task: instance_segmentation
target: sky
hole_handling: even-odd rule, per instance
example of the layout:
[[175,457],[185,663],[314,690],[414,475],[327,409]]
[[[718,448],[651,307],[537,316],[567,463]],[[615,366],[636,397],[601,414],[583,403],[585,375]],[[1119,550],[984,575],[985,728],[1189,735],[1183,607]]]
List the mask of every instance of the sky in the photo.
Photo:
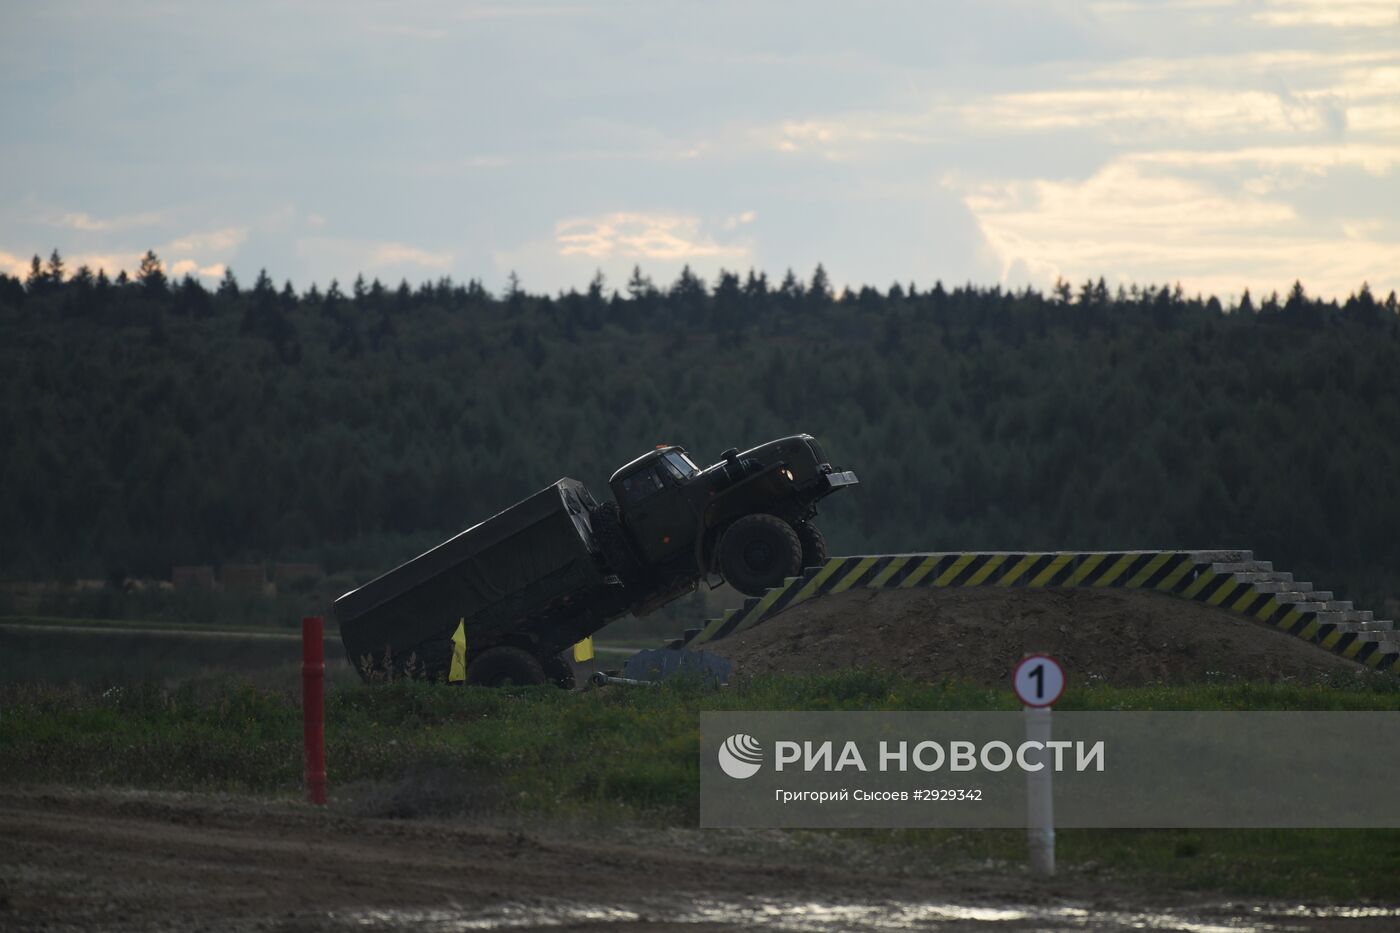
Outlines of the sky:
[[951,284],[1034,286],[1104,277],[1110,285],[1180,283],[1189,294],[1266,294],[1300,280],[1310,294],[1343,299],[1366,282],[1382,296],[1400,282],[1400,0],[1192,0],[833,2],[565,2],[262,2],[207,4],[155,0],[10,2],[0,5],[0,271],[24,273],[33,254],[59,249],[69,266],[134,270],[144,250],[155,249],[169,272],[216,279],[229,267],[247,285],[261,269],[300,288],[375,276],[386,282],[476,278],[499,291],[513,271],[528,292],[583,289],[597,272],[621,289],[635,265],[664,287],[687,265],[712,283],[719,268],[807,276],[821,262],[838,287]]

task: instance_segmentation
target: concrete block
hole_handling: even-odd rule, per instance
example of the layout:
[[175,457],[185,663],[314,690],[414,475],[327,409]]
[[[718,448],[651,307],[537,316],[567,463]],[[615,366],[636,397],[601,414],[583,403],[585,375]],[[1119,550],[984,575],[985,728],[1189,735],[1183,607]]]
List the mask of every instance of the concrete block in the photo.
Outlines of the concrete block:
[[1361,633],[1367,631],[1364,626],[1368,623],[1344,622],[1336,622],[1330,619],[1324,619],[1322,615],[1319,615],[1318,622],[1334,622],[1336,631],[1347,633]]
[[1243,573],[1267,573],[1265,569],[1260,566],[1260,562],[1248,561],[1222,561],[1212,563],[1211,569],[1218,574],[1230,573],[1234,574]]
[[1253,560],[1253,552],[1248,550],[1213,550],[1211,551],[1202,551],[1190,552],[1193,559],[1198,563],[1241,562]]
[[1232,574],[1237,582],[1246,583],[1266,582],[1269,575],[1261,572],[1239,571]]

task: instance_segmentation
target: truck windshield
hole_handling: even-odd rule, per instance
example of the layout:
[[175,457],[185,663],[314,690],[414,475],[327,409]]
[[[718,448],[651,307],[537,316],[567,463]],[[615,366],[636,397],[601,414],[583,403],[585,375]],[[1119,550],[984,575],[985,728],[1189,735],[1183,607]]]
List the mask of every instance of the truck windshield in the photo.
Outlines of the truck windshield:
[[664,456],[665,460],[679,471],[680,476],[687,477],[699,472],[699,469],[684,453],[676,451],[668,451]]

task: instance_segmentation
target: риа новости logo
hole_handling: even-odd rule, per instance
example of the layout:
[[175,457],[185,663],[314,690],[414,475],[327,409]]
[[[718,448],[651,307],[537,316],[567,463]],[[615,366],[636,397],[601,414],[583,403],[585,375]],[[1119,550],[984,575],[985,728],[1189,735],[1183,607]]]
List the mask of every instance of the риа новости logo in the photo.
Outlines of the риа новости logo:
[[763,753],[761,744],[749,734],[737,733],[725,740],[718,752],[719,765],[727,776],[737,779],[746,779],[757,773],[762,765]]

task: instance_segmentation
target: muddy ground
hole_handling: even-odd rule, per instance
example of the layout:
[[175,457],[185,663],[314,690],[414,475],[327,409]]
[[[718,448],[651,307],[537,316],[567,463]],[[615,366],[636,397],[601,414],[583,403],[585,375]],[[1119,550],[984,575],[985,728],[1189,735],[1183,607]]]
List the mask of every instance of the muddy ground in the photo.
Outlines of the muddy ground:
[[827,672],[856,667],[882,669],[920,680],[955,678],[991,686],[1005,685],[1013,665],[1027,652],[1044,651],[1062,660],[1073,682],[1102,682],[1122,687],[1154,683],[1198,683],[1226,679],[1310,682],[1338,672],[1360,672],[1363,666],[1324,651],[1293,636],[1206,605],[1156,593],[1130,590],[948,588],[904,591],[857,590],[805,602],[749,630],[706,646],[736,662],[740,675]]
[[445,822],[376,820],[286,802],[127,791],[78,791],[55,788],[0,788],[0,930],[260,930],[267,931],[556,929],[893,931],[898,930],[1191,930],[1201,932],[1306,930],[1381,931],[1400,927],[1400,912],[1392,908],[1226,903],[1125,887],[1098,874],[1069,874],[1046,881],[1031,880],[1017,865],[943,865],[897,853],[873,854],[848,840],[825,836],[805,848],[783,833],[707,833],[676,829],[589,831],[579,827],[523,831]]

